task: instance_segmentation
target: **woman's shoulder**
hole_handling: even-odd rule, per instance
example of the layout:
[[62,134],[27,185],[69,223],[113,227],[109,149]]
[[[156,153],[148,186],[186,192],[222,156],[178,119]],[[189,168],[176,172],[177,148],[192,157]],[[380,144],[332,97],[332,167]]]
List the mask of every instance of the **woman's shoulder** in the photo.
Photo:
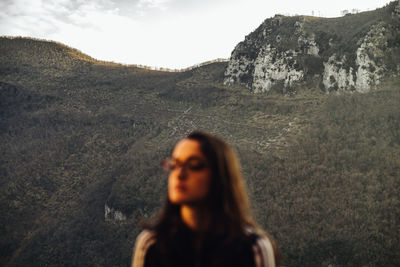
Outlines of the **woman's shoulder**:
[[137,236],[135,244],[132,261],[132,267],[140,267],[144,266],[145,257],[148,250],[156,241],[156,235],[154,231],[148,230],[144,230]]
[[249,236],[252,236],[253,241],[253,250],[254,254],[255,266],[260,267],[276,267],[275,260],[275,255],[273,246],[272,242],[266,233],[259,229],[252,226],[250,226],[245,229],[245,233]]
[[142,230],[142,232],[140,232],[136,239],[136,244],[140,243],[141,244],[149,243],[150,242],[155,241],[156,237],[156,232],[152,230],[150,230],[144,229],[146,230]]
[[148,248],[156,242],[156,235],[155,231],[149,230],[144,230],[137,236],[135,244],[135,252],[136,254],[137,250],[144,251],[144,252],[148,250]]

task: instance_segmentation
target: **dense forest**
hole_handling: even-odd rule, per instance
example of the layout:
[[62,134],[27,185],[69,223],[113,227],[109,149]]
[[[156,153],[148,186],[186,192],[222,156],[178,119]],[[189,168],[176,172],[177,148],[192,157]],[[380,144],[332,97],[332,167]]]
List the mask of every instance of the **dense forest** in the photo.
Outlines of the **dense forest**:
[[[160,170],[160,161],[169,154],[174,143],[194,129],[202,129],[222,137],[235,147],[241,161],[256,221],[277,240],[286,266],[400,266],[400,80],[397,76],[388,78],[370,93],[327,94],[317,87],[304,88],[289,97],[274,91],[268,94],[253,94],[240,85],[228,86],[223,85],[226,62],[211,63],[185,72],[164,72],[98,61],[61,44],[31,39],[1,37],[0,43],[0,201],[0,264],[4,266],[94,266],[129,266],[134,241],[140,229],[138,223],[156,213],[165,199],[166,175]],[[105,206],[124,215],[121,220],[105,215]]]

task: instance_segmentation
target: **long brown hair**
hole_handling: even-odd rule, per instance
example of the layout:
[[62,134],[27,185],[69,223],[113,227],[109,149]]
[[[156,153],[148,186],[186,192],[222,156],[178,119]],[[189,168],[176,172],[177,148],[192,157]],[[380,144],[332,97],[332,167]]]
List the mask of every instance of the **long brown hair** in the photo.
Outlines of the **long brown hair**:
[[[256,224],[252,218],[250,211],[250,207],[239,161],[233,148],[222,139],[204,132],[194,131],[185,138],[200,142],[202,152],[205,156],[211,169],[212,176],[209,194],[206,201],[207,210],[210,214],[212,226],[220,226],[224,231],[225,236],[232,238],[244,234],[247,227],[253,227],[259,232],[265,233]],[[176,227],[181,223],[180,212],[180,206],[171,203],[167,198],[165,205],[156,221],[149,225],[143,227],[154,230],[159,238],[167,238],[176,231]],[[273,245],[277,260],[279,260],[278,252],[274,240],[270,238]],[[212,228],[217,229],[217,227]]]

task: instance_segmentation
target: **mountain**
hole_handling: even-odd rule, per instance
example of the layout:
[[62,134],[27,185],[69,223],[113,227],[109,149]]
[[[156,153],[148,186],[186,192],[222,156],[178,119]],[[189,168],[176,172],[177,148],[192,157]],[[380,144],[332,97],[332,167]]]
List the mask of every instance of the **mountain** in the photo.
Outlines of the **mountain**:
[[140,229],[138,222],[149,217],[157,211],[165,199],[166,177],[158,163],[170,153],[175,142],[194,129],[202,129],[221,136],[234,146],[240,158],[256,221],[277,239],[287,266],[400,266],[399,246],[400,186],[400,80],[390,76],[382,80],[375,90],[365,94],[328,95],[318,90],[300,90],[294,96],[272,91],[268,94],[255,94],[240,84],[224,85],[225,73],[231,63],[218,62],[181,72],[164,72],[96,60],[62,44],[35,39],[0,37],[0,226],[0,266],[129,266],[134,241]]
[[341,91],[348,91],[367,92],[377,87],[381,81],[388,77],[398,77],[400,73],[400,1],[394,1],[382,8],[373,11],[351,14],[336,18],[325,18],[305,16],[288,17],[280,15],[267,19],[253,32],[247,36],[245,40],[237,45],[232,54],[224,79],[224,84],[244,84],[254,93],[276,91],[291,93],[296,92],[298,88],[319,88],[324,92]]

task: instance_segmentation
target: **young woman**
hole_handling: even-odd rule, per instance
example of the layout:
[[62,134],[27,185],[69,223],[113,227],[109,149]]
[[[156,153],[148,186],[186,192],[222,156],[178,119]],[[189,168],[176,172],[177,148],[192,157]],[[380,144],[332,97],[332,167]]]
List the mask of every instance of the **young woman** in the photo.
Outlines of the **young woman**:
[[151,225],[147,225],[137,238],[132,261],[132,267],[175,266],[193,267],[232,266],[264,266],[273,267],[277,265],[279,260],[278,254],[274,241],[255,225],[249,213],[248,199],[245,190],[239,163],[233,149],[222,140],[214,136],[200,132],[193,132],[176,144],[173,150],[171,157],[163,162],[163,168],[169,172],[168,183],[168,197],[165,205],[157,221]]

